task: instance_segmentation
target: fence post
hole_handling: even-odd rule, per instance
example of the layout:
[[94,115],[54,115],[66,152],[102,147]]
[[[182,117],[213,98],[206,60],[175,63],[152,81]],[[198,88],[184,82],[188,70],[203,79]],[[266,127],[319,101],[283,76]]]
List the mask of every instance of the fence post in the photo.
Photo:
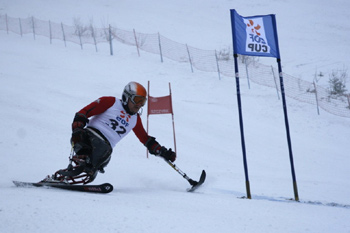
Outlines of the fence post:
[[161,62],[163,63],[162,49],[161,44],[160,35],[158,31],[158,37],[159,47]]
[[313,83],[315,91],[315,95],[317,108],[318,115],[320,115],[319,108],[318,95],[317,86],[314,80]]
[[35,29],[34,18],[32,15],[32,28],[34,40],[36,39],[35,36]]
[[133,29],[135,41],[136,46],[138,54],[139,58],[140,56],[139,47],[136,35],[136,33],[135,29]]
[[51,22],[49,19],[49,25],[50,39],[50,44],[52,44],[52,33]]
[[98,52],[96,39],[94,27],[91,25],[90,27],[94,41],[95,47],[96,52]]
[[217,67],[218,77],[219,75],[219,80],[221,80],[220,73],[219,63],[218,60],[217,52],[215,49],[215,55]]
[[78,34],[80,42],[81,48],[82,50],[83,48],[83,46],[81,36],[81,27],[79,27],[78,30]]
[[5,14],[6,24],[7,35],[8,34],[9,34],[8,19],[7,14]]
[[19,18],[20,34],[22,38],[23,35],[22,30],[22,28],[21,19]]
[[113,56],[113,52],[112,39],[112,34],[111,25],[109,25],[109,37],[110,51],[110,55]]
[[63,36],[63,40],[66,48],[66,39],[64,29],[63,23],[61,21],[61,25]]
[[275,85],[278,98],[280,101],[280,98],[278,88],[276,79],[273,67],[272,65],[271,67],[274,79],[274,81]]
[[189,60],[191,66],[191,70],[193,74],[192,58],[191,60],[191,58],[189,50],[187,43],[186,46],[188,54]]

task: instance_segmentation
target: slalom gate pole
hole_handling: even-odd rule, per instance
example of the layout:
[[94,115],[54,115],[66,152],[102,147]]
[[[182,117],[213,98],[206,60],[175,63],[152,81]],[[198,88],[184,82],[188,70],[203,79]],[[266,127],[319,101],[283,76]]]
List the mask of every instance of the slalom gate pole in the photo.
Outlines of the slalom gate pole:
[[174,150],[175,154],[177,152],[176,143],[175,127],[174,118],[174,114],[172,104],[172,98],[171,85],[169,81],[169,92],[170,102],[170,106],[172,118],[173,133],[174,143]]
[[281,64],[281,60],[278,58],[277,60],[279,72],[280,84],[281,90],[282,100],[284,115],[285,123],[287,138],[289,153],[291,169],[292,176],[293,182],[293,187],[294,191],[295,201],[299,201],[299,200],[296,177],[295,172],[293,158],[292,148],[290,134],[288,119],[287,109],[285,95],[284,86],[282,69]]
[[239,115],[239,119],[241,138],[241,143],[243,156],[243,160],[245,175],[246,191],[248,200],[249,199],[251,199],[250,187],[248,173],[248,169],[246,156],[246,152],[244,134],[243,122],[242,111],[241,98],[240,93],[239,74],[238,67],[238,63],[237,59],[238,55],[234,53],[235,73],[236,82],[237,98]]
[[[146,131],[148,135],[149,129],[149,113],[150,111],[149,102],[147,104],[147,131]],[[150,97],[149,99],[150,95],[150,82],[148,79],[148,83],[147,96],[147,100],[149,101]],[[149,158],[149,153],[147,148],[146,151],[146,157]]]

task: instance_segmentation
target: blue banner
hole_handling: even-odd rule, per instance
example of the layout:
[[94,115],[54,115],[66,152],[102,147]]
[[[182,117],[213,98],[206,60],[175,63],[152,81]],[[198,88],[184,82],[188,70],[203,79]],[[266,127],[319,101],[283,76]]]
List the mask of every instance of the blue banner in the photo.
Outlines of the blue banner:
[[275,15],[267,15],[255,16],[243,17],[238,14],[235,9],[231,9],[231,17],[232,35],[233,41],[234,53],[237,54],[252,56],[256,56],[275,57],[280,59]]

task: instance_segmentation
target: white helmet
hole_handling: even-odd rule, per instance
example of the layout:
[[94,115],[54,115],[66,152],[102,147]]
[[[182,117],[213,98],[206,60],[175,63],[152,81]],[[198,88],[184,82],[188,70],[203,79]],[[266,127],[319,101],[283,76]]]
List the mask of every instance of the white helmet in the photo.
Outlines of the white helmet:
[[146,103],[147,99],[147,92],[145,88],[140,84],[136,82],[129,82],[125,87],[123,91],[122,97],[122,101],[123,105],[127,105],[129,99],[132,103],[137,104],[142,104],[142,106]]

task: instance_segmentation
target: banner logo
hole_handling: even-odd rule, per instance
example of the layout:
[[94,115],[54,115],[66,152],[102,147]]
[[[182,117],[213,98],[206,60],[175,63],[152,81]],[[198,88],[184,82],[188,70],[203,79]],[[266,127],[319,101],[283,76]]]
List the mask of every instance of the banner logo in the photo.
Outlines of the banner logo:
[[243,19],[245,24],[246,24],[246,36],[247,34],[246,41],[246,52],[268,53],[270,53],[270,47],[268,46],[264,27],[263,18],[256,18],[252,19]]

